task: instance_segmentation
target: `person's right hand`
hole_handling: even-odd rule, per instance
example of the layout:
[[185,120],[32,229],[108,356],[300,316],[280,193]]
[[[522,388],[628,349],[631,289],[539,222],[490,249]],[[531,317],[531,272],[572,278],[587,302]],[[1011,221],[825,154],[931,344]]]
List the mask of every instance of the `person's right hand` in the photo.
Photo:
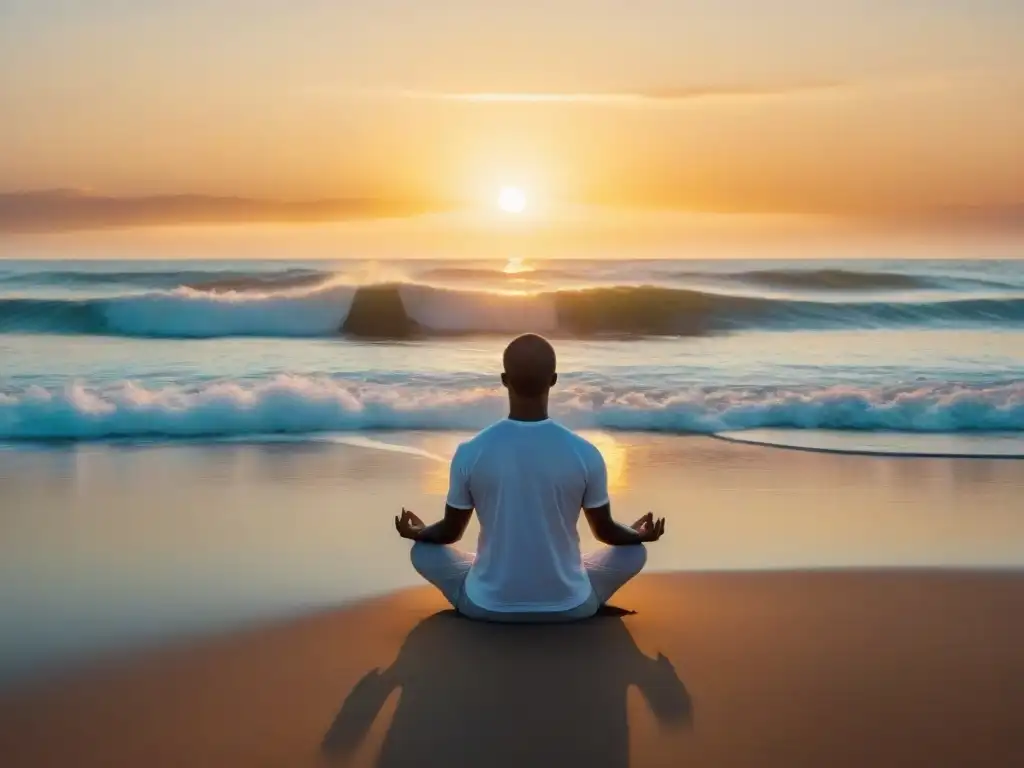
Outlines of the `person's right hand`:
[[649,512],[632,524],[631,528],[639,534],[642,542],[646,543],[658,541],[664,533],[665,529],[665,519],[661,518],[655,519],[652,512]]

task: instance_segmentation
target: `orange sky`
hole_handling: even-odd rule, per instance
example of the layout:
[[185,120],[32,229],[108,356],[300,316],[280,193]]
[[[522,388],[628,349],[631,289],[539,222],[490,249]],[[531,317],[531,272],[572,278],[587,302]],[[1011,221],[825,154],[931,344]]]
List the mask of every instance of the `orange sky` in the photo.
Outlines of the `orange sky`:
[[696,0],[528,0],[504,6],[467,0],[416,3],[403,0],[305,0],[189,0],[163,4],[105,0],[0,0],[0,191],[69,188],[115,197],[182,193],[279,200],[367,198],[432,207],[488,201],[501,183],[521,184],[537,205],[598,203],[637,208],[885,215],[952,205],[998,208],[1024,202],[1024,53],[1019,43],[1024,4],[1010,0],[936,0],[932,2]]

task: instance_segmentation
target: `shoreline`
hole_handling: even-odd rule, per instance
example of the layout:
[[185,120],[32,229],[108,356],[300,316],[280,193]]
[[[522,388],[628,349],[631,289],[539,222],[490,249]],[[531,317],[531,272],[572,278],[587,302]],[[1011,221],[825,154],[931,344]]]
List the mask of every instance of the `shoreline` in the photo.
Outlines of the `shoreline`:
[[690,765],[832,766],[895,765],[1011,765],[1024,755],[1024,615],[1024,571],[860,570],[662,573],[640,576],[611,601],[637,614],[555,626],[492,626],[450,617],[440,596],[428,587],[408,589],[323,612],[147,651],[35,686],[0,693],[0,752],[12,768],[122,766],[379,765],[586,765],[604,767]]
[[[0,539],[0,684],[104,654],[320,610],[417,584],[406,546],[393,535],[392,512],[405,506],[430,519],[441,513],[448,479],[447,462],[462,433],[392,432],[369,439],[308,442],[146,444],[140,447],[97,444],[44,450],[0,451],[0,484],[4,489],[4,534]],[[599,432],[587,434],[605,454],[616,517],[629,520],[650,509],[671,517],[671,534],[649,550],[648,571],[693,573],[864,570],[988,572],[1024,567],[1024,518],[1017,514],[1024,478],[1014,462],[934,458],[893,462],[884,457],[774,451],[702,437]],[[585,525],[580,528],[582,550],[598,548]],[[472,551],[478,529],[473,522],[461,546]]]
[[[962,438],[972,439],[990,437],[999,438],[1012,437],[1022,442],[1021,452],[1016,454],[1002,453],[964,453],[933,451],[874,450],[869,448],[842,448],[767,441],[742,437],[742,432],[708,433],[706,437],[734,444],[787,451],[796,451],[841,456],[867,456],[883,458],[910,459],[1004,460],[1024,460],[1024,432],[1013,431],[929,433],[889,431],[867,431],[860,433],[851,431],[843,433],[844,438],[854,441],[858,438],[877,436],[917,439],[923,437],[939,439]],[[787,432],[805,437],[806,433],[835,434],[836,430],[760,429],[752,429],[754,433],[766,432],[780,433]]]
[[[1024,454],[919,452],[903,452],[895,450],[818,447],[756,439],[747,439],[742,435],[767,433],[835,438],[839,436],[852,440],[876,437],[919,440],[966,439],[1024,439],[1024,430],[1008,430],[909,431],[892,429],[851,429],[784,427],[761,427],[716,431],[675,431],[664,429],[645,429],[598,426],[571,427],[577,432],[606,432],[614,435],[657,438],[697,439],[703,438],[768,449],[812,451],[825,454],[886,457],[974,459],[1023,459]],[[346,442],[391,435],[471,435],[479,431],[458,427],[428,429],[397,426],[389,428],[360,428],[301,432],[229,433],[189,434],[145,433],[88,437],[34,437],[0,438],[0,447],[10,450],[22,448],[74,448],[83,447],[118,448],[156,448],[194,445],[201,446],[218,446],[222,445],[253,446],[276,444],[333,443],[358,447],[371,447]]]

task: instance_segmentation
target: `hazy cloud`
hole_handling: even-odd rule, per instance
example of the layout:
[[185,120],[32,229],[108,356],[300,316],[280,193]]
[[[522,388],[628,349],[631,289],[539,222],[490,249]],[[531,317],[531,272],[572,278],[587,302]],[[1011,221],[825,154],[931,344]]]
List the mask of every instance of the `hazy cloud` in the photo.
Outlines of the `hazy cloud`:
[[986,232],[1024,233],[1024,202],[1016,203],[984,205],[966,205],[944,206],[927,210],[913,219],[928,226],[938,228],[950,228]]
[[772,86],[750,85],[718,86],[701,86],[614,91],[442,91],[414,90],[398,91],[395,95],[407,98],[476,103],[579,104],[635,106],[669,106],[702,100],[772,98],[837,91],[849,88],[851,84],[839,80]]
[[[422,202],[372,199],[334,199],[294,202],[186,194],[127,197],[104,196],[80,191],[58,190],[0,193],[0,233],[39,233],[171,225],[253,223],[318,223],[347,220],[404,217],[448,209],[452,206]],[[861,215],[879,226],[906,226],[935,231],[966,231],[1010,234],[1024,233],[1024,203],[928,207],[898,212],[877,211]]]
[[75,190],[44,190],[40,191],[0,193],[0,232],[45,232],[177,224],[218,224],[252,222],[323,222],[336,220],[399,217],[427,212],[432,207],[416,201],[392,201],[376,199],[335,199],[294,202],[188,194],[129,197],[102,196]]

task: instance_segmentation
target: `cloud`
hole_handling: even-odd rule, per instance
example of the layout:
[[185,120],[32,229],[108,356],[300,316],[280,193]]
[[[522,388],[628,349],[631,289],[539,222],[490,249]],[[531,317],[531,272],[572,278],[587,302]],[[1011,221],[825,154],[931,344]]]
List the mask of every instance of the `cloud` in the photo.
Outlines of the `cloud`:
[[851,84],[840,81],[823,81],[775,86],[747,85],[721,86],[699,86],[613,91],[452,91],[406,90],[390,93],[404,98],[486,104],[490,103],[567,104],[619,106],[671,106],[704,100],[749,99],[773,98],[840,91],[849,88]]
[[0,232],[47,232],[179,224],[217,224],[259,222],[323,222],[341,220],[398,217],[413,215],[437,209],[422,202],[365,198],[333,199],[295,202],[185,194],[126,197],[103,196],[76,190],[59,189],[25,192],[0,193]]
[[927,225],[939,228],[949,228],[974,231],[1013,233],[1024,233],[1024,202],[981,205],[960,205],[944,206],[930,209],[917,216],[916,220]]

